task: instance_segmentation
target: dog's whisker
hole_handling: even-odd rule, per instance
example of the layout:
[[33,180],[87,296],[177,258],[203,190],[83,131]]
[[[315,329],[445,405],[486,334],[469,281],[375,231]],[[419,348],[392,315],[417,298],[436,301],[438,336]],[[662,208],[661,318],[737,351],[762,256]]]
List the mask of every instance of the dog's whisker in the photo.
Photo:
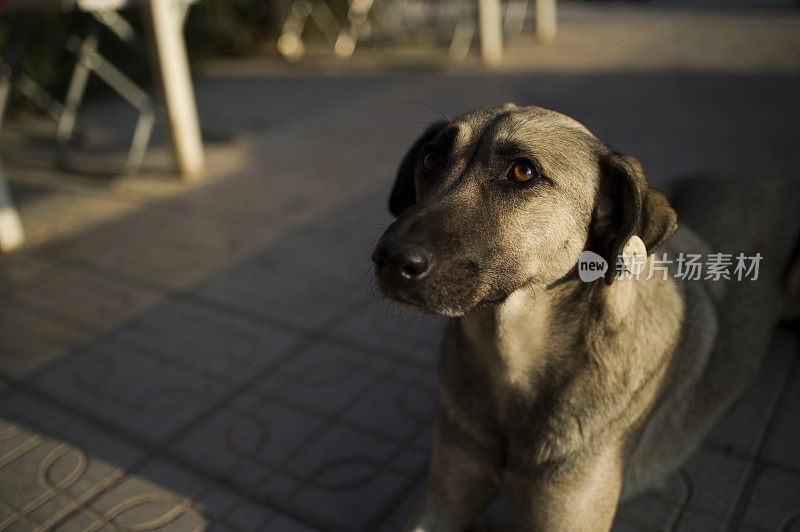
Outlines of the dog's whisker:
[[433,106],[423,102],[414,100],[403,100],[402,103],[412,103],[424,106],[433,111],[437,113],[447,122],[452,126],[453,122],[441,111]]

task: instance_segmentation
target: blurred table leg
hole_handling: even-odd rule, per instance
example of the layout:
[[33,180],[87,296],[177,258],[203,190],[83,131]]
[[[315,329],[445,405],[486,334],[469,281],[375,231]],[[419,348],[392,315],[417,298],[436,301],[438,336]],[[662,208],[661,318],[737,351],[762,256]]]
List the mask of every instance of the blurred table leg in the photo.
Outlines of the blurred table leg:
[[556,0],[535,0],[535,30],[536,36],[541,42],[548,43],[553,41],[556,36],[556,28],[557,24],[556,17]]
[[204,153],[197,112],[182,29],[182,16],[181,7],[175,0],[149,0],[146,7],[148,12],[152,38],[165,101],[175,154],[181,174],[185,178],[190,179],[200,176],[204,169]]
[[22,244],[23,240],[23,231],[20,219],[12,200],[0,165],[0,252],[7,252],[16,248]]
[[482,60],[488,65],[497,65],[502,61],[503,55],[503,35],[501,6],[499,0],[478,0],[479,14],[479,24]]

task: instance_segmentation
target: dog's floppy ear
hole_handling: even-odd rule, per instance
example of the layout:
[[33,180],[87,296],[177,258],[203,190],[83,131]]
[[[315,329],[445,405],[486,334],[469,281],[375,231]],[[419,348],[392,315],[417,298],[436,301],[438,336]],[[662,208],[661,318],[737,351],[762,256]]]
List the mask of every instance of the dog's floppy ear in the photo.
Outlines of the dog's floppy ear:
[[637,159],[611,151],[600,159],[601,183],[601,193],[605,192],[611,200],[609,219],[603,225],[603,235],[597,235],[601,253],[609,264],[605,279],[606,284],[611,285],[616,274],[616,265],[623,248],[631,236],[638,235],[644,242],[648,255],[659,248],[677,229],[677,216],[665,196],[647,183],[642,167]]
[[416,202],[416,192],[414,182],[415,167],[419,157],[419,151],[425,144],[433,139],[445,126],[447,122],[441,121],[431,125],[414,143],[402,160],[398,170],[395,182],[389,198],[389,210],[394,216],[398,216]]

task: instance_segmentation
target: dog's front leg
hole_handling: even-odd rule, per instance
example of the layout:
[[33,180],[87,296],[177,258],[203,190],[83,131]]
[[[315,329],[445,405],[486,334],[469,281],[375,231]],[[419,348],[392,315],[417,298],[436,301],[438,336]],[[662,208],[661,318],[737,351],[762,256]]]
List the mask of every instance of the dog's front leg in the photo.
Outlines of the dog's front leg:
[[423,500],[415,512],[406,524],[404,530],[412,532],[453,532],[465,529],[497,494],[497,473],[492,467],[478,460],[462,449],[446,442],[437,431],[431,461],[430,469]]
[[518,512],[522,529],[533,531],[571,532],[576,531],[608,531],[611,527],[619,499],[623,475],[618,449],[611,448],[602,452],[583,457],[570,464],[565,464],[562,470],[541,479],[533,480],[507,472],[503,479],[504,485],[514,502]]

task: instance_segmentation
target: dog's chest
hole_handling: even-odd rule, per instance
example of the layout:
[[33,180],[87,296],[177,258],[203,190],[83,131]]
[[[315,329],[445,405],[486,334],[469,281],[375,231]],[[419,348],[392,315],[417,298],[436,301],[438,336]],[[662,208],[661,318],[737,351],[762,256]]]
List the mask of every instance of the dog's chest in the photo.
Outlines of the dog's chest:
[[[548,424],[555,418],[568,415],[552,399],[553,390],[557,383],[552,370],[555,365],[565,370],[576,334],[562,322],[560,314],[539,299],[534,305],[533,295],[523,291],[511,295],[504,304],[490,313],[475,314],[462,319],[463,347],[474,362],[475,381],[480,381],[481,392],[473,387],[454,389],[450,392],[467,395],[482,394],[491,400],[491,424],[506,442],[523,439],[531,446],[533,439],[544,440],[553,434],[551,430],[540,430],[543,422]],[[462,418],[470,420],[473,426],[477,420],[475,413],[464,410]],[[465,397],[454,402],[464,406],[471,402]],[[465,371],[464,366],[457,371]]]
[[468,342],[480,353],[492,380],[497,382],[499,392],[508,387],[529,389],[532,380],[540,370],[545,358],[544,351],[547,345],[550,328],[550,309],[543,305],[540,309],[531,304],[529,296],[520,291],[511,295],[505,303],[491,313],[473,314],[462,319],[464,333]]

